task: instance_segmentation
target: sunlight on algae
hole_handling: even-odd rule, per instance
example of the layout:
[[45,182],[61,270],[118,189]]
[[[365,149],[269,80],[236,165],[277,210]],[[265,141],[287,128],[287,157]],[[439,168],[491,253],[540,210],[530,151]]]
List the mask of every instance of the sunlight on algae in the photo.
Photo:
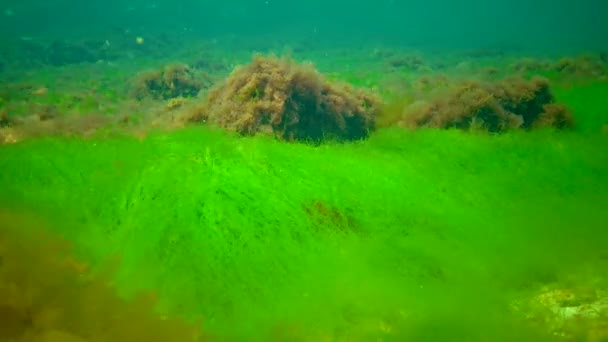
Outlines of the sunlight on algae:
[[[118,341],[122,335],[139,338],[151,334],[159,340],[190,340],[196,329],[178,321],[174,327],[159,314],[196,322],[210,340],[267,341],[601,341],[607,337],[607,280],[601,271],[608,268],[605,204],[608,201],[608,135],[601,131],[607,123],[605,83],[597,82],[568,87],[567,81],[551,83],[557,102],[564,102],[574,112],[575,128],[566,132],[548,128],[534,131],[512,130],[503,134],[489,134],[483,130],[401,129],[393,125],[403,119],[403,111],[417,99],[449,86],[446,76],[422,77],[414,70],[421,61],[392,54],[384,66],[400,76],[398,80],[385,79],[384,68],[330,75],[329,80],[348,80],[365,87],[395,82],[394,95],[384,88],[386,98],[396,97],[378,118],[378,129],[367,140],[346,144],[333,141],[317,146],[280,142],[267,135],[243,138],[207,126],[192,126],[174,131],[162,129],[181,114],[199,110],[194,94],[199,86],[182,95],[179,106],[169,107],[170,101],[133,100],[106,89],[110,105],[92,95],[38,94],[33,104],[19,89],[8,89],[13,108],[21,115],[32,111],[40,118],[22,139],[16,135],[15,125],[1,128],[11,146],[0,146],[0,206],[6,208],[2,213],[3,262],[9,256],[14,269],[31,273],[2,273],[5,285],[16,279],[39,279],[46,292],[64,285],[64,291],[56,292],[68,298],[54,306],[66,306],[63,322],[57,316],[43,315],[46,326],[58,325],[47,339],[77,338],[94,341],[97,320],[79,313],[87,308],[72,305],[73,295],[107,299],[93,306],[103,313],[100,324],[112,325],[116,330],[103,330]],[[46,251],[44,243],[21,234],[37,235],[39,224],[28,225],[16,212],[35,212],[46,220],[56,237],[72,242],[74,256],[65,264],[65,250],[49,249],[47,259],[26,252]],[[111,275],[102,273],[98,287],[82,287],[74,268],[91,267],[91,278],[118,254],[121,263]],[[536,65],[536,62],[519,63],[514,67],[536,74],[538,69],[553,77],[564,62]],[[278,89],[291,74],[283,66],[257,75],[261,84],[271,78]],[[316,74],[295,87],[297,95],[315,93],[320,82]],[[126,310],[137,330],[124,330],[114,321],[103,323]],[[136,298],[143,290],[157,293],[158,301],[146,301],[141,307],[123,298]],[[81,111],[108,113],[141,112],[137,115],[79,117]],[[352,97],[328,92],[338,109],[342,100],[351,108]],[[270,104],[266,102],[246,102],[253,114]],[[48,277],[49,262],[67,279]],[[30,318],[13,321],[10,328],[33,325]],[[68,320],[70,316],[87,318],[85,329]],[[171,76],[158,95],[173,94]],[[505,72],[489,73],[483,81],[494,82]],[[3,303],[4,315],[20,305]],[[168,324],[166,336],[147,327],[164,328]],[[466,76],[474,67],[457,65]],[[129,75],[114,76],[113,87]],[[231,101],[217,112],[230,112]],[[252,99],[264,99],[258,88]],[[580,69],[573,61],[563,67]],[[250,78],[234,77],[235,84]],[[67,119],[66,111],[80,119]]]
[[279,340],[458,340],[551,340],[558,337],[542,336],[542,325],[536,330],[511,308],[511,303],[538,295],[543,288],[604,288],[607,280],[596,277],[604,265],[602,228],[606,188],[604,137],[552,132],[511,133],[500,136],[472,135],[454,131],[407,132],[391,129],[379,132],[367,142],[316,147],[299,144],[286,145],[263,138],[235,139],[228,135],[197,127],[179,132],[154,134],[142,141],[131,138],[92,141],[47,139],[5,147],[1,158],[3,194],[15,205],[34,206],[58,223],[56,230],[76,243],[75,253],[100,261],[118,252],[123,259],[115,282],[127,296],[149,288],[158,291],[160,309],[187,317],[202,313],[207,330],[239,340]]

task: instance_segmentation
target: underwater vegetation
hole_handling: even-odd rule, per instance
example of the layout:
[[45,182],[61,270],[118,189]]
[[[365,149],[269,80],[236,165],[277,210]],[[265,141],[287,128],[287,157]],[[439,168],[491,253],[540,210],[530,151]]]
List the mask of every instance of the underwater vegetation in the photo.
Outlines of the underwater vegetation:
[[6,127],[10,125],[11,123],[11,122],[5,110],[0,110],[0,128]]
[[584,54],[580,56],[570,57],[564,57],[554,61],[535,58],[524,58],[519,60],[512,64],[511,68],[513,72],[518,73],[540,72],[544,73],[551,72],[559,74],[561,76],[567,76],[605,78],[608,74],[608,60],[605,52],[600,52],[595,54]]
[[41,341],[45,342],[128,341],[140,340],[151,341],[204,341],[198,327],[174,318],[163,317],[155,312],[155,299],[153,295],[145,294],[126,300],[118,296],[112,284],[110,267],[103,272],[93,272],[87,265],[73,256],[69,243],[51,232],[41,228],[40,223],[26,216],[3,210],[0,213],[0,341],[13,342]]
[[425,66],[424,61],[420,56],[414,56],[408,55],[401,57],[394,57],[389,59],[388,62],[389,65],[396,68],[406,68],[410,70],[418,70]]
[[[606,232],[602,230],[606,189],[605,156],[601,152],[607,137],[597,135],[587,141],[569,132],[512,132],[495,136],[451,130],[380,130],[363,143],[322,145],[288,144],[261,136],[240,138],[199,126],[178,131],[153,134],[142,140],[120,137],[88,140],[45,138],[3,147],[0,165],[1,202],[31,206],[41,214],[67,223],[52,228],[74,243],[74,248],[95,260],[118,252],[123,258],[114,284],[121,289],[157,288],[163,311],[179,317],[202,314],[205,332],[239,341],[320,341],[418,340],[437,341],[573,341],[565,337],[551,337],[546,322],[561,335],[587,336],[574,328],[588,325],[600,337],[606,313],[603,274]],[[575,300],[565,302],[562,292],[575,292]],[[563,318],[559,313],[577,310],[582,314]],[[585,313],[600,309],[598,317]]]
[[548,80],[540,77],[535,77],[529,80],[518,78],[510,78],[495,82],[463,81],[450,88],[447,93],[436,97],[428,102],[419,101],[405,108],[403,118],[400,124],[409,127],[455,128],[463,129],[480,128],[492,132],[502,132],[510,129],[521,128],[525,129],[547,127],[552,127],[560,129],[574,127],[574,121],[572,115],[564,105],[556,103],[550,89]]
[[263,132],[271,133],[284,140],[319,141],[326,139],[355,140],[367,137],[375,127],[375,117],[379,109],[380,100],[368,92],[343,84],[328,81],[310,64],[299,64],[292,60],[273,56],[256,56],[249,65],[235,69],[226,80],[209,93],[202,113],[191,117],[192,121],[209,121],[225,128],[247,135]]
[[[48,70],[47,81],[15,81],[17,67],[11,63],[7,82],[0,87],[1,143],[11,143],[32,137],[48,135],[78,135],[80,126],[82,135],[88,136],[100,130],[136,130],[138,135],[151,129],[174,129],[197,123],[216,126],[245,135],[268,134],[287,141],[359,140],[367,137],[379,127],[396,126],[412,128],[449,128],[483,130],[493,133],[516,129],[528,130],[545,127],[561,129],[572,128],[577,121],[567,108],[554,99],[550,83],[568,87],[569,80],[603,80],[607,74],[605,59],[601,53],[556,59],[522,58],[515,62],[507,55],[501,54],[488,61],[450,59],[431,56],[425,59],[421,53],[376,49],[361,61],[369,71],[350,71],[338,78],[335,73],[318,71],[311,63],[298,63],[292,58],[256,54],[252,62],[249,55],[243,54],[230,74],[229,62],[202,45],[203,51],[195,48],[180,58],[189,63],[152,63],[148,67],[116,73],[116,66],[94,63],[95,68],[115,76],[73,84],[70,93],[62,93],[60,82],[75,83],[77,79],[65,69],[64,81],[53,81],[56,86],[47,86],[49,76],[56,71]],[[341,68],[345,52],[338,51],[332,68]],[[329,68],[321,61],[323,71]],[[79,70],[86,70],[86,65],[81,65]]]
[[161,99],[166,100],[178,97],[195,97],[203,89],[210,87],[213,82],[207,74],[183,64],[171,64],[164,66],[161,70],[147,71],[143,72],[137,75],[134,81],[131,92],[133,97],[140,100],[146,97],[151,97],[155,99]]
[[[604,341],[608,335],[608,292],[605,215],[608,190],[607,165],[608,112],[605,56],[527,59],[502,51],[479,51],[466,58],[459,54],[425,54],[394,49],[316,50],[313,43],[295,47],[298,56],[280,57],[267,51],[261,54],[224,43],[192,44],[164,59],[134,59],[130,52],[155,49],[147,35],[143,46],[125,37],[127,50],[111,62],[79,62],[69,56],[70,45],[86,46],[84,41],[55,45],[57,61],[40,60],[46,67],[32,72],[7,55],[0,90],[0,265],[0,325],[0,338],[16,341],[189,340],[254,341]],[[17,213],[17,209],[48,219],[48,234]],[[121,263],[104,265],[119,254]],[[111,40],[108,50],[117,51],[119,45]]]

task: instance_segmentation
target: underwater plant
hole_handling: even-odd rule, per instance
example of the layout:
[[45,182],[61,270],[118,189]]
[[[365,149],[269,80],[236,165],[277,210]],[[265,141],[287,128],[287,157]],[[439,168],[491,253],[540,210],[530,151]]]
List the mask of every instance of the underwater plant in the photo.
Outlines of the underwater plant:
[[67,341],[74,342],[97,341],[199,341],[203,338],[197,326],[178,319],[163,317],[154,312],[155,298],[150,295],[142,295],[130,300],[125,300],[117,295],[107,274],[111,269],[93,273],[88,265],[72,256],[68,243],[40,228],[40,222],[5,210],[0,210],[0,341]]
[[559,72],[563,74],[579,76],[595,77],[608,74],[608,66],[605,60],[601,54],[593,55],[587,54],[576,57],[566,57],[559,60],[552,66],[552,70]]
[[303,207],[307,215],[318,229],[324,229],[328,227],[332,227],[343,233],[349,233],[359,231],[359,225],[353,215],[347,211],[343,211],[336,207],[319,200],[307,202]]
[[212,83],[210,77],[203,72],[195,70],[184,64],[171,64],[164,67],[160,70],[145,71],[137,75],[133,83],[131,92],[132,96],[139,100],[148,97],[166,100],[179,97],[196,97],[201,90],[209,87]]
[[496,82],[484,82],[467,80],[449,88],[448,93],[437,97],[428,102],[419,101],[406,107],[400,125],[410,127],[456,128],[465,129],[480,127],[491,132],[500,132],[516,128],[528,129],[542,127],[552,127],[560,129],[568,128],[574,126],[574,121],[569,111],[564,105],[556,103],[550,90],[549,81],[538,76],[529,80],[513,77]]
[[228,79],[210,92],[207,98],[206,109],[193,114],[190,121],[200,121],[207,120],[227,129],[246,135],[251,135],[261,132],[272,133],[284,140],[320,141],[329,138],[341,140],[355,140],[365,138],[373,129],[380,102],[378,98],[362,90],[353,88],[347,85],[327,81],[311,64],[299,64],[291,59],[257,55],[249,65],[237,68],[231,74]]
[[601,52],[596,54],[585,54],[576,56],[564,57],[556,61],[531,58],[526,58],[516,61],[511,67],[512,71],[523,74],[534,72],[549,73],[553,73],[565,77],[581,77],[585,78],[594,77],[606,77],[608,74],[608,60],[605,53]]
[[426,64],[422,57],[417,55],[397,55],[393,56],[386,61],[388,65],[394,68],[403,68],[407,70],[411,70],[415,71],[424,68]]
[[10,124],[11,126],[11,121],[8,115],[8,113],[5,108],[0,108],[0,128],[9,126]]

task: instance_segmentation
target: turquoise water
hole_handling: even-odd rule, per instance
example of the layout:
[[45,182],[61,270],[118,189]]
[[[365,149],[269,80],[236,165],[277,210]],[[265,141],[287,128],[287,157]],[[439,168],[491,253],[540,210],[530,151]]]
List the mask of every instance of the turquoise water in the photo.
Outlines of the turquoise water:
[[608,17],[608,4],[600,0],[566,0],[558,2],[548,0],[480,1],[427,0],[423,1],[390,0],[368,1],[215,1],[110,1],[85,3],[69,1],[40,2],[2,1],[4,14],[0,26],[5,36],[32,36],[52,32],[71,34],[90,31],[103,31],[111,27],[130,29],[144,35],[149,32],[169,31],[178,36],[180,30],[202,37],[220,37],[230,34],[245,36],[268,34],[285,40],[307,38],[330,44],[356,43],[362,40],[376,42],[386,41],[403,46],[427,46],[457,48],[466,47],[483,47],[550,48],[560,51],[582,48],[606,48],[608,33],[605,23]]
[[608,340],[608,265],[606,219],[608,193],[608,1],[397,1],[96,1],[3,1],[0,9],[0,342],[31,341],[584,341],[596,342]]

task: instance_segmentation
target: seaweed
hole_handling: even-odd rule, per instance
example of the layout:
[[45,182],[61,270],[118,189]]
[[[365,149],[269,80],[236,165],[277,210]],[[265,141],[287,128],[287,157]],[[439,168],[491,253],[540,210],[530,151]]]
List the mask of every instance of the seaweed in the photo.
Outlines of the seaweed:
[[34,107],[37,107],[36,114],[40,121],[44,121],[53,119],[57,117],[58,116],[58,112],[56,106],[52,105],[38,105]]
[[402,68],[413,71],[419,70],[426,66],[426,64],[422,57],[415,55],[399,55],[391,57],[387,61],[388,65],[394,68]]
[[4,108],[0,108],[0,128],[7,127],[11,125],[11,121],[8,115],[8,113],[6,109]]
[[338,231],[344,233],[348,233],[357,232],[360,228],[358,223],[351,214],[336,207],[319,200],[316,200],[304,205],[304,209],[307,215],[318,229],[333,228]]
[[567,77],[595,77],[606,76],[608,73],[608,64],[605,52],[600,52],[596,54],[586,54],[570,57],[564,57],[556,61],[544,60],[529,58],[522,59],[514,63],[511,68],[514,72],[523,74],[532,72],[551,73]]
[[203,338],[197,326],[172,317],[162,317],[154,311],[155,297],[150,294],[142,294],[130,300],[126,300],[118,296],[112,286],[109,276],[114,266],[95,272],[85,263],[75,258],[71,252],[69,243],[53,235],[50,230],[40,229],[41,223],[24,215],[0,210],[0,341],[135,341],[201,341]]
[[292,141],[296,140],[319,142],[326,139],[349,140],[363,139],[374,129],[375,117],[379,107],[379,100],[373,95],[359,89],[354,89],[348,85],[328,82],[311,64],[299,64],[291,59],[257,55],[249,65],[235,68],[227,80],[208,93],[206,104],[206,111],[200,111],[191,117],[192,121],[208,120],[220,126],[244,135],[253,135],[259,132],[270,132],[283,140]]
[[605,62],[600,54],[594,55],[587,54],[573,58],[569,57],[563,58],[558,61],[552,66],[552,70],[559,72],[563,74],[583,76],[596,76],[605,75],[608,70]]
[[482,127],[490,132],[500,132],[517,128],[527,129],[545,127],[552,127],[560,129],[566,129],[574,126],[573,118],[567,108],[563,105],[556,103],[550,89],[548,80],[540,77],[534,77],[529,80],[515,77],[511,77],[497,82],[490,83],[468,80],[451,87],[447,95],[439,96],[429,102],[418,102],[407,107],[400,124],[409,127],[423,127],[468,129]]
[[170,64],[159,70],[145,71],[137,75],[133,83],[131,92],[132,96],[139,100],[148,97],[166,100],[179,97],[196,97],[200,91],[209,87],[212,83],[211,79],[206,73],[195,70],[184,64]]

